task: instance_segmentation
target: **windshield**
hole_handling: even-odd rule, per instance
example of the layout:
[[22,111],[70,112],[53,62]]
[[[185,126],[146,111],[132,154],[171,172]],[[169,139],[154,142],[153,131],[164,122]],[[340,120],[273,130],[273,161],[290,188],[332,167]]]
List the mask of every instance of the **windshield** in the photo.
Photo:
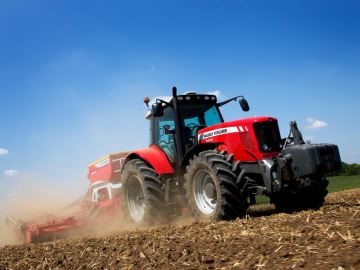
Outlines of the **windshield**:
[[188,125],[197,126],[201,126],[206,127],[223,122],[220,114],[218,109],[215,104],[210,106],[206,104],[204,105],[192,105],[188,104],[190,105],[182,105],[181,108],[181,114],[184,121],[184,126],[190,126]]
[[180,108],[182,118],[184,127],[183,130],[183,134],[185,142],[185,148],[188,149],[196,144],[197,136],[198,131],[204,128],[223,122],[221,115],[218,108],[213,104],[182,104]]

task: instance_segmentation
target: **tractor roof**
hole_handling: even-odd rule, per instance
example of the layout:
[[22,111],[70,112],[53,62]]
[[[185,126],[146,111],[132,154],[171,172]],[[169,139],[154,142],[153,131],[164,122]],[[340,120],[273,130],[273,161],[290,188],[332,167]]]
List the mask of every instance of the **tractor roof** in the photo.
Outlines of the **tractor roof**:
[[[154,103],[156,103],[156,99],[160,99],[166,102],[167,103],[171,103],[173,99],[173,97],[171,96],[159,96],[150,100],[149,105],[148,103],[149,109],[146,113],[145,117],[146,119],[150,119],[151,115],[152,115],[151,108]],[[210,100],[210,99],[216,102],[216,96],[211,94],[196,94],[198,93],[191,91],[189,91],[182,94],[182,95],[178,95],[180,101],[180,97],[181,99],[181,100],[185,99],[185,96],[201,96],[205,97],[205,100]],[[188,97],[186,97],[186,100],[188,100]],[[182,96],[184,97],[181,98],[181,96]],[[199,100],[199,97],[198,98]]]

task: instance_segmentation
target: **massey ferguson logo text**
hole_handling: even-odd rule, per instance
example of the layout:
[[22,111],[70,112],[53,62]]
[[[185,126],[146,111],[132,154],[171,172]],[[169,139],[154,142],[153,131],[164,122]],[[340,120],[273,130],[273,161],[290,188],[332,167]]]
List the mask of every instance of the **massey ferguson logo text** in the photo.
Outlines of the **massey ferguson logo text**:
[[227,133],[227,129],[225,127],[224,129],[218,130],[212,132],[206,133],[203,135],[203,139],[206,139],[210,137],[220,135],[226,133]]
[[[198,138],[200,140],[207,139],[221,135],[225,134],[234,133],[238,133],[239,131],[238,127],[228,127],[226,128],[222,128],[207,132],[199,135]],[[241,128],[243,130],[241,130],[243,133],[244,129]]]

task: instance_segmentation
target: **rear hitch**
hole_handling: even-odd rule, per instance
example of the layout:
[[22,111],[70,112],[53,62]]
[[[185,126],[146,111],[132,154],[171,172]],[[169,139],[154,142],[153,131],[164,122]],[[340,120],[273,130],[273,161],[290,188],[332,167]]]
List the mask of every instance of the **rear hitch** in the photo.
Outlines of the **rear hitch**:
[[298,145],[305,144],[302,134],[298,128],[296,121],[292,121],[288,124],[290,125],[290,130],[288,136],[285,140],[284,144],[283,145],[283,149],[285,149],[289,144],[293,143],[294,145]]

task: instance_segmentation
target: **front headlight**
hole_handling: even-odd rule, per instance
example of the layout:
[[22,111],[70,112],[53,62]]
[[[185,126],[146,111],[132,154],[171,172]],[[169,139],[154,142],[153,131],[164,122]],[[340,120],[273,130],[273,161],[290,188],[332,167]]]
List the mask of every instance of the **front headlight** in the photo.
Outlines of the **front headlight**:
[[270,148],[267,144],[263,144],[263,146],[262,147],[265,152],[267,152],[271,150],[271,146]]

